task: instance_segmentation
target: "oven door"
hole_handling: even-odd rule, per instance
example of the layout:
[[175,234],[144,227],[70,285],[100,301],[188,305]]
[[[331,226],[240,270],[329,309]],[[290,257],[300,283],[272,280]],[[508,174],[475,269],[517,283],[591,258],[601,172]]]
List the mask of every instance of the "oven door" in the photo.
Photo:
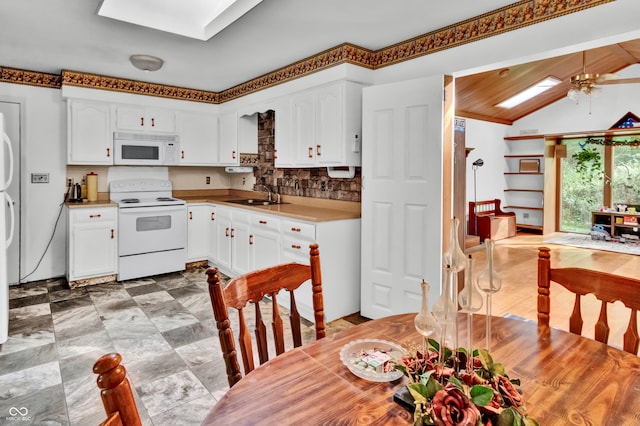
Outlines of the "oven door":
[[119,208],[118,240],[119,256],[125,256],[164,251],[186,248],[187,222],[186,205],[177,205],[175,206],[159,206]]

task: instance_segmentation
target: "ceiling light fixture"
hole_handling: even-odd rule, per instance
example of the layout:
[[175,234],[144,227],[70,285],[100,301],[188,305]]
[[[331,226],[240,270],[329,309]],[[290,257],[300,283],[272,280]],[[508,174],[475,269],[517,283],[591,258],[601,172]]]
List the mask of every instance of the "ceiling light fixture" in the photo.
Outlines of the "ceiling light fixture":
[[531,86],[512,97],[498,104],[497,107],[505,108],[509,109],[521,104],[522,103],[529,100],[560,83],[562,81],[554,77],[550,76]]
[[571,87],[567,94],[568,98],[576,102],[578,101],[579,92],[582,92],[590,96],[592,95],[597,96],[601,89],[595,85],[600,82],[599,80],[599,74],[586,73],[586,51],[582,51],[582,58],[583,68],[582,73],[575,75],[570,78]]
[[137,68],[146,72],[159,70],[163,66],[164,61],[160,58],[148,55],[136,54],[129,57],[131,63]]

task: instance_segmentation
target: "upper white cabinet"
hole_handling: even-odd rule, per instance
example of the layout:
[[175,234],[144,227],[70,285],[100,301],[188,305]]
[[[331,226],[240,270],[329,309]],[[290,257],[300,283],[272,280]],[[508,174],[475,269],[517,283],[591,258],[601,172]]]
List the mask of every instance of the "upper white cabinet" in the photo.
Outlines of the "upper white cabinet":
[[180,165],[216,165],[218,162],[218,148],[217,144],[218,134],[218,116],[212,113],[190,112],[182,112],[180,115],[180,124],[179,128],[180,142]]
[[144,108],[146,107],[119,105],[115,107],[115,127],[119,130],[125,130],[149,132],[172,133],[176,133],[176,111],[167,109]]
[[218,136],[217,140],[218,148],[218,165],[239,165],[238,140],[238,117],[236,112],[231,113],[221,114],[218,119]]
[[360,166],[361,112],[361,100],[362,84],[343,81],[307,90],[294,95],[290,99],[290,105],[276,104],[276,167]]
[[67,121],[68,135],[67,164],[108,165],[113,164],[113,142],[111,128],[111,110],[109,104],[97,102],[69,100],[67,104]]

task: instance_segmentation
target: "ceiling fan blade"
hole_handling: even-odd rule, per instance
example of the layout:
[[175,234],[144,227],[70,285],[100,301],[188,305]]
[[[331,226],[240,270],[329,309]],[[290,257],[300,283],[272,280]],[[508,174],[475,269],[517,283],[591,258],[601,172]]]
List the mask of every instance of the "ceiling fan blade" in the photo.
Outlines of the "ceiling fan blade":
[[596,83],[602,83],[602,82],[611,80],[618,79],[618,75],[610,73],[605,73],[607,74],[602,74],[598,75],[597,80],[596,78]]
[[640,83],[640,77],[636,77],[638,78],[632,78],[614,79],[601,81],[598,83],[602,85],[619,84],[627,84]]

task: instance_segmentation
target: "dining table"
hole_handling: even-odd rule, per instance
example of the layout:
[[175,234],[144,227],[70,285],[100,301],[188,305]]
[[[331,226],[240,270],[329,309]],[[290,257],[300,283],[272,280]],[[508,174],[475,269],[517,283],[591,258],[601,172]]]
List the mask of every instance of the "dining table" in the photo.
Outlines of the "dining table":
[[[413,413],[394,401],[394,394],[409,383],[405,376],[388,382],[374,382],[359,377],[350,371],[340,358],[341,348],[357,339],[382,339],[409,348],[418,348],[422,340],[414,326],[415,313],[407,313],[368,321],[288,351],[259,366],[236,383],[212,408],[202,425],[413,425]],[[490,352],[494,361],[502,363],[510,378],[518,378],[528,414],[541,425],[640,425],[640,358],[636,355],[578,335],[554,328],[539,329],[536,321],[510,317],[491,317]],[[473,315],[473,347],[485,347],[485,315]],[[460,313],[457,324],[459,343],[466,342],[466,316]]]

